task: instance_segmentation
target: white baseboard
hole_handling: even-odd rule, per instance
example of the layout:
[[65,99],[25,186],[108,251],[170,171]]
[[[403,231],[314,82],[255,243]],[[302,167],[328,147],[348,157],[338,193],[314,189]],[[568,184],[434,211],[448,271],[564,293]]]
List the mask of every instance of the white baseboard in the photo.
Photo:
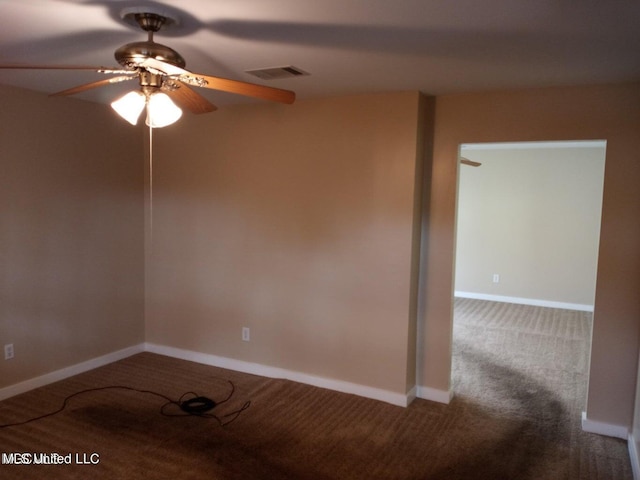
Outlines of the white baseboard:
[[629,431],[628,427],[624,426],[589,420],[586,415],[586,412],[582,412],[582,430],[586,432],[598,434],[627,440],[629,435]]
[[406,394],[402,394],[390,391],[348,382],[320,377],[299,372],[224,357],[154,344],[146,343],[145,350],[150,352],[203,364],[271,378],[280,378],[341,392],[352,394],[385,402],[402,407],[408,406],[415,396],[415,388]]
[[638,452],[636,439],[634,437],[633,433],[630,433],[628,439],[628,447],[632,468],[634,480],[640,480],[640,471],[639,452]]
[[407,400],[406,406],[410,405],[417,397],[417,386],[414,386],[407,394],[406,396]]
[[406,407],[417,397],[417,391],[416,386],[404,394],[348,382],[320,377],[289,370],[207,354],[148,343],[130,347],[40,376],[12,385],[0,389],[0,401],[5,399],[114,362],[145,351],[227,369],[273,378],[281,378],[332,390],[351,394],[386,402],[397,406]]
[[437,402],[440,403],[449,404],[453,396],[453,392],[449,390],[449,391],[435,389],[430,387],[419,386],[417,389],[417,397],[419,398]]
[[14,396],[55,382],[70,377],[114,362],[144,351],[144,344],[139,344],[74,365],[58,370],[0,389],[0,401]]
[[592,312],[594,311],[594,305],[570,303],[544,300],[527,298],[516,297],[495,295],[471,292],[455,291],[454,293],[455,297],[475,299],[491,301],[544,307]]

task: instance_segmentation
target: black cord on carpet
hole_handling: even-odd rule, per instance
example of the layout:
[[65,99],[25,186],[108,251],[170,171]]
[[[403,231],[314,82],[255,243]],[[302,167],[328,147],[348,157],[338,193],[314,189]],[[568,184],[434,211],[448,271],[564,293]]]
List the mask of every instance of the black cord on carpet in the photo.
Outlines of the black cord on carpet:
[[[82,390],[67,396],[64,400],[60,408],[52,412],[20,422],[5,424],[0,424],[0,428],[4,428],[23,425],[55,415],[65,410],[72,398],[91,392],[118,389],[132,391],[143,394],[148,394],[156,396],[166,400],[166,403],[161,406],[159,414],[168,417],[186,417],[195,416],[214,419],[223,427],[235,421],[243,411],[250,407],[251,402],[248,401],[239,409],[224,415],[218,416],[209,412],[218,406],[228,401],[233,396],[235,389],[233,382],[229,381],[231,388],[229,395],[223,400],[217,403],[213,400],[207,397],[201,396],[194,392],[186,392],[176,401],[162,394],[149,390],[138,389],[133,387],[117,385],[93,388]],[[175,413],[169,410],[174,407]],[[185,400],[190,394],[192,398]]]

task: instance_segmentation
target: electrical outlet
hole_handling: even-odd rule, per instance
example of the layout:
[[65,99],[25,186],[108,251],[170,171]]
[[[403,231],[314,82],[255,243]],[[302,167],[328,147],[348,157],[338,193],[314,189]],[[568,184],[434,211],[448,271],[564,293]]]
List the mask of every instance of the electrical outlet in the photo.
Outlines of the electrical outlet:
[[498,274],[493,274],[493,283],[499,283],[500,281],[500,275]]
[[4,347],[4,359],[7,360],[12,359],[14,356],[14,348],[13,344],[5,344]]
[[247,342],[250,341],[250,328],[246,327],[243,327],[242,330],[242,340]]

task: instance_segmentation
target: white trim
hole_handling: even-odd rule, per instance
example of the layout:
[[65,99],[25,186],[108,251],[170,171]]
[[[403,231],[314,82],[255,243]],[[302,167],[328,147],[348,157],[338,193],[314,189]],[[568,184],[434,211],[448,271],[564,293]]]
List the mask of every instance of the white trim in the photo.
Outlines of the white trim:
[[74,365],[58,370],[12,385],[0,389],[0,401],[28,391],[56,382],[87,371],[106,365],[144,351],[144,344],[140,344],[117,351]]
[[[397,406],[406,407],[418,396],[416,386],[404,394],[348,382],[320,377],[299,372],[197,352],[154,344],[146,343],[130,347],[74,365],[0,389],[0,401],[14,396],[114,362],[145,351],[227,369],[273,378],[283,378],[297,382],[386,402]],[[420,398],[428,398],[421,395]]]
[[437,402],[440,403],[449,404],[453,397],[453,393],[451,390],[447,391],[423,386],[419,386],[417,389],[417,397],[419,398]]
[[640,480],[640,469],[639,454],[637,448],[637,444],[635,439],[633,433],[630,433],[628,437],[628,448],[630,457],[634,480]]
[[593,312],[594,310],[594,305],[570,303],[536,299],[516,297],[495,295],[471,292],[455,291],[454,293],[455,297],[475,299],[518,304],[553,308]]
[[616,425],[603,422],[589,420],[586,415],[586,412],[582,411],[582,430],[586,432],[624,439],[627,440],[629,435],[629,430],[627,426]]
[[382,401],[398,406],[405,407],[409,405],[413,391],[403,394],[349,382],[325,378],[285,369],[208,354],[150,343],[145,343],[145,350],[154,353],[217,367],[272,378],[281,378],[301,383]]
[[410,389],[406,396],[407,398],[407,404],[406,406],[410,405],[417,397],[417,386],[415,386],[411,389]]
[[492,150],[531,149],[554,148],[605,148],[607,140],[576,140],[574,141],[545,141],[523,142],[507,142],[463,144],[459,145],[461,150]]

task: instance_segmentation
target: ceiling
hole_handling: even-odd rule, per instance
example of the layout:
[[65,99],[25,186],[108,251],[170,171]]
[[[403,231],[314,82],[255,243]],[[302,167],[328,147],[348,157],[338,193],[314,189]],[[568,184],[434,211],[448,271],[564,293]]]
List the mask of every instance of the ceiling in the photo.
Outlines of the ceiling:
[[[117,66],[112,53],[124,43],[146,40],[146,34],[120,19],[123,8],[146,7],[178,17],[180,25],[157,34],[154,40],[174,48],[186,59],[189,71],[295,90],[299,99],[362,93],[419,90],[431,95],[545,86],[614,83],[640,80],[640,0],[321,0],[182,0],[178,1],[80,0],[1,0],[0,5],[0,63]],[[98,73],[75,71],[28,71],[0,70],[0,84],[14,85],[49,93],[105,78]],[[289,65],[308,71],[310,76],[264,81],[247,74],[246,70]],[[121,84],[100,88],[76,96],[87,100],[105,102],[113,100],[121,91],[132,88]],[[218,105],[255,101],[235,95],[202,89],[198,91]]]

